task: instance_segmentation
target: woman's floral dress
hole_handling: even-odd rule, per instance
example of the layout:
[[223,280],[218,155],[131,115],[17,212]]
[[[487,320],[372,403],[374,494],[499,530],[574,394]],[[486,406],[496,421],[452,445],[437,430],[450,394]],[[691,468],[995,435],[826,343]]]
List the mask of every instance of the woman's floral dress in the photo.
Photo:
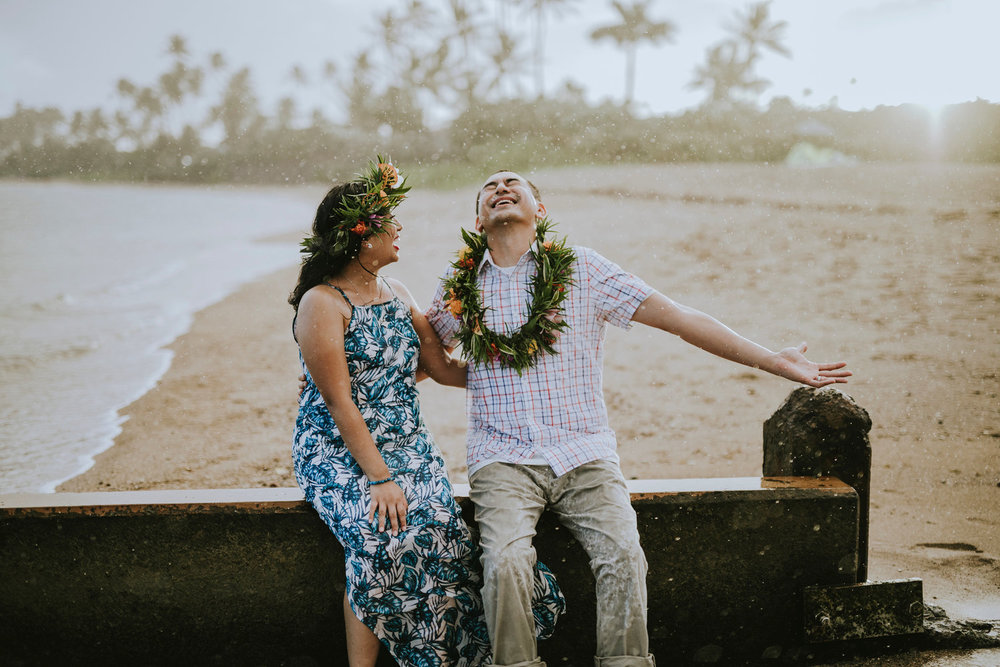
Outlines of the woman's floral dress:
[[[407,529],[395,535],[378,531],[368,520],[370,497],[365,475],[347,449],[306,366],[306,390],[301,394],[292,451],[296,478],[306,497],[336,536],[345,550],[347,596],[354,613],[374,632],[399,664],[408,666],[479,665],[489,662],[490,650],[480,595],[479,551],[455,501],[444,462],[420,415],[415,375],[420,346],[408,306],[396,297],[385,303],[354,307],[344,341],[353,397],[385,461],[408,500]],[[535,575],[535,629],[541,639],[550,635],[565,603],[552,574],[540,563]]]

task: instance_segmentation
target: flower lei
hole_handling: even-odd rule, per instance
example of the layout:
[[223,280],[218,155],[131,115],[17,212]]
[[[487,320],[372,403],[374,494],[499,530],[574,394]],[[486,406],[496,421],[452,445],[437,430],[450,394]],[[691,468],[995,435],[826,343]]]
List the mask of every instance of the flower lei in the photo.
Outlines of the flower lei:
[[526,322],[520,329],[502,334],[493,331],[486,326],[484,318],[486,310],[478,283],[478,269],[487,248],[486,235],[469,233],[462,228],[462,235],[466,245],[459,251],[457,260],[450,265],[457,270],[444,281],[446,307],[461,324],[456,338],[461,343],[464,359],[482,364],[496,362],[519,373],[535,365],[539,352],[557,354],[553,346],[560,332],[569,326],[563,319],[563,303],[567,296],[566,285],[572,285],[572,264],[575,257],[572,249],[566,247],[565,240],[544,240],[553,223],[546,218],[538,222],[536,228],[536,244],[532,251],[537,270],[530,287],[531,303]]
[[336,214],[341,221],[324,235],[306,237],[301,243],[300,253],[312,253],[323,251],[335,255],[345,252],[349,246],[352,235],[363,238],[382,231],[384,227],[393,221],[392,210],[401,203],[409,190],[396,167],[388,160],[378,155],[375,162],[369,161],[368,168],[356,177],[364,186],[364,192],[345,196]]

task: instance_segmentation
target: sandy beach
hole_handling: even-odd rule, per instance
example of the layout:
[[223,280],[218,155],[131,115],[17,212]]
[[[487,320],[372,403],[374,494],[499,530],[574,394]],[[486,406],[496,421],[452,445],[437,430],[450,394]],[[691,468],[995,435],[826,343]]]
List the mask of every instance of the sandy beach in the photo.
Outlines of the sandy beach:
[[[559,232],[573,243],[592,246],[676,300],[712,314],[737,331],[774,350],[806,340],[815,361],[847,360],[856,376],[843,389],[871,414],[873,450],[870,579],[923,578],[925,601],[942,606],[954,617],[1000,619],[1000,245],[1000,166],[884,164],[807,169],[729,164],[583,168],[532,173]],[[294,486],[289,452],[299,368],[286,299],[298,271],[292,266],[247,285],[223,301],[199,313],[190,331],[172,344],[174,362],[156,387],[124,411],[128,418],[113,447],[99,456],[93,469],[61,485],[60,491]],[[637,326],[628,332],[609,330],[604,390],[627,478],[692,478],[760,475],[762,422],[776,410],[795,385],[715,358],[661,332]],[[472,228],[475,185],[453,191],[415,190],[397,213],[403,224],[401,261],[386,272],[404,281],[422,305],[429,303],[438,277],[459,245],[458,227]],[[420,386],[424,415],[448,461],[454,482],[465,482],[463,394],[425,381]],[[318,202],[326,188],[315,186],[295,190],[305,201]]]

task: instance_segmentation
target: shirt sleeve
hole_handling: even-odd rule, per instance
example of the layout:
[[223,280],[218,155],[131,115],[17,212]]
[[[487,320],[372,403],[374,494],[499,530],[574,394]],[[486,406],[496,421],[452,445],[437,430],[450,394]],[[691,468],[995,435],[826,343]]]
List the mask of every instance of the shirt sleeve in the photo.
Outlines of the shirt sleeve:
[[431,303],[425,315],[444,345],[450,347],[457,343],[456,337],[459,330],[459,321],[446,307],[444,301],[444,282],[451,274],[453,270],[448,270],[441,278]]
[[594,304],[598,318],[623,329],[630,329],[632,317],[641,303],[654,293],[654,289],[637,276],[624,270],[592,249],[577,247],[575,251],[584,274],[580,278],[585,279],[590,298]]

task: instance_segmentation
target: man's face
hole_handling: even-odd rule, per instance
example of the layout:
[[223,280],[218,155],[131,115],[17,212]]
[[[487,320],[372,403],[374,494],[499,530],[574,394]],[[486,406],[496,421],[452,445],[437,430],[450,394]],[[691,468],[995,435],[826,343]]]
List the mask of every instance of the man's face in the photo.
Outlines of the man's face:
[[545,216],[545,208],[536,198],[528,181],[515,172],[503,171],[494,174],[487,178],[480,190],[476,230],[488,232],[503,225],[526,223],[534,225],[536,218]]

